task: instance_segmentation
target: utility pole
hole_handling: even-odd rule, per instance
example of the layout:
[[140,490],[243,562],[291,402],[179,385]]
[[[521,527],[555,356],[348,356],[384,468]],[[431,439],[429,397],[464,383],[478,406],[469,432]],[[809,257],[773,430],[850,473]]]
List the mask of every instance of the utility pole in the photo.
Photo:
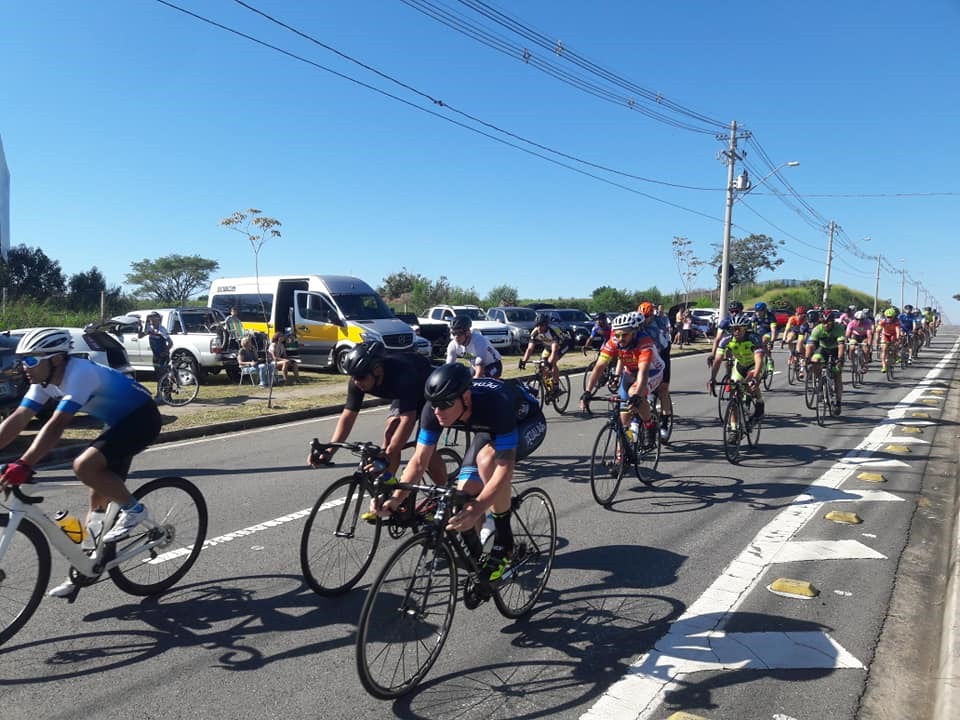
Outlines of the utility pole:
[[734,189],[735,162],[739,157],[736,150],[737,146],[737,122],[732,120],[731,125],[728,150],[722,153],[726,159],[728,167],[723,241],[721,257],[719,311],[719,320],[727,318],[727,302],[729,275],[728,277],[732,221],[732,211],[734,200]]
[[904,304],[905,275],[905,270],[901,268],[900,272],[901,276],[900,291],[900,303],[899,308],[902,312]]
[[829,235],[827,253],[826,270],[824,286],[821,304],[825,310],[827,308],[828,296],[830,285],[830,276],[832,257],[832,249],[834,233],[836,227],[835,222],[831,220],[829,226]]
[[873,315],[876,319],[878,308],[878,298],[880,278],[881,261],[882,255],[877,255],[877,262],[876,277],[874,298],[873,307]]

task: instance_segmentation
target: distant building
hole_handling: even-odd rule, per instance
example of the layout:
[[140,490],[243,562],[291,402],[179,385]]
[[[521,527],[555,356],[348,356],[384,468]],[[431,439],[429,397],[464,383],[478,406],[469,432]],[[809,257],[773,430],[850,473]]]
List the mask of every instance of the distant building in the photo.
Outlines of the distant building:
[[0,255],[5,261],[10,245],[10,174],[5,159],[3,148],[2,137],[0,137]]

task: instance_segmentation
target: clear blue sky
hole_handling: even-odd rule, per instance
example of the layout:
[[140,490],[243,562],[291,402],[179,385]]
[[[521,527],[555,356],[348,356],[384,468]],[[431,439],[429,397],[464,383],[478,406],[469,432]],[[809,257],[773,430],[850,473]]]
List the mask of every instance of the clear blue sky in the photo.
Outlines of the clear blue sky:
[[[457,0],[258,0],[251,4],[301,32],[477,119],[581,160],[633,175],[709,190],[679,189],[617,175],[539,150],[535,151],[611,182],[603,182],[441,120],[482,127],[227,0],[177,0],[179,5],[435,113],[438,117],[149,0],[0,0],[0,23],[6,28],[0,65],[0,129],[11,174],[12,243],[42,248],[68,275],[98,266],[110,284],[122,284],[132,261],[174,253],[202,255],[220,262],[220,275],[252,275],[253,254],[244,238],[217,225],[230,212],[255,207],[282,221],[282,238],[268,241],[261,254],[261,273],[350,273],[376,284],[401,267],[485,293],[500,283],[516,286],[522,297],[587,296],[597,287],[680,289],[671,238],[689,237],[698,256],[707,258],[721,240],[726,172],[714,122],[736,121],[751,132],[746,161],[755,183],[774,165],[795,160],[802,165],[780,171],[810,208],[768,193],[776,178],[739,199],[734,208],[734,236],[761,232],[787,241],[777,278],[824,278],[827,238],[821,222],[833,219],[841,226],[830,281],[872,292],[877,261],[855,255],[884,256],[879,295],[900,300],[900,267],[907,272],[906,298],[913,302],[918,280],[955,320],[960,319],[957,234],[960,148],[960,2],[939,0],[910,4],[888,0],[756,1],[744,3],[538,0],[487,5],[565,47],[562,55],[550,53]],[[571,53],[708,120],[639,102],[700,133],[654,120],[622,103],[631,94],[570,62]],[[534,62],[526,63],[449,28],[410,5],[443,8],[502,43],[531,50]],[[603,101],[535,68],[537,61],[603,88],[619,101]],[[711,284],[712,267],[698,277],[701,287]]]

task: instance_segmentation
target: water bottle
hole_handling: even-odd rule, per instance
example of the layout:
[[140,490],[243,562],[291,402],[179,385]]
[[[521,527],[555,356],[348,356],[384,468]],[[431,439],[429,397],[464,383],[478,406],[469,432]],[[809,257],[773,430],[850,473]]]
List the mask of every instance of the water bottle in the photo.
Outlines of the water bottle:
[[102,533],[106,514],[104,511],[95,511],[90,514],[86,527],[86,532],[82,542],[82,548],[85,550],[93,550],[98,542]]
[[79,519],[72,515],[66,510],[61,510],[55,514],[54,519],[68,537],[75,543],[81,543],[84,537],[84,531],[81,523]]
[[628,438],[631,442],[636,440],[639,436],[640,430],[639,422],[636,418],[631,421],[627,434]]
[[488,513],[479,535],[481,544],[485,544],[487,540],[495,531],[495,522],[492,513]]

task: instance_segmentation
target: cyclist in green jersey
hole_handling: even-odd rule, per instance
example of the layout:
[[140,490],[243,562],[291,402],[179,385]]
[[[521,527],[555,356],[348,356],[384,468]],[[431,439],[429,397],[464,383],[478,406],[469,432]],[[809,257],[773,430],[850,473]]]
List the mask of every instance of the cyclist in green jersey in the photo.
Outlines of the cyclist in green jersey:
[[764,415],[764,405],[759,378],[763,371],[763,342],[759,335],[750,330],[752,323],[745,315],[736,315],[729,320],[730,335],[722,339],[715,354],[710,373],[708,388],[712,395],[716,395],[716,376],[726,354],[730,354],[734,361],[731,373],[731,380],[738,381],[746,379],[748,383],[748,389],[755,399],[755,408],[754,417],[759,418]]
[[814,373],[818,372],[823,361],[833,358],[837,361],[834,376],[836,403],[835,411],[838,415],[841,409],[842,391],[842,370],[845,348],[845,329],[837,323],[831,313],[826,312],[823,317],[822,322],[812,330],[806,342],[805,349],[805,356],[810,366],[810,371]]

